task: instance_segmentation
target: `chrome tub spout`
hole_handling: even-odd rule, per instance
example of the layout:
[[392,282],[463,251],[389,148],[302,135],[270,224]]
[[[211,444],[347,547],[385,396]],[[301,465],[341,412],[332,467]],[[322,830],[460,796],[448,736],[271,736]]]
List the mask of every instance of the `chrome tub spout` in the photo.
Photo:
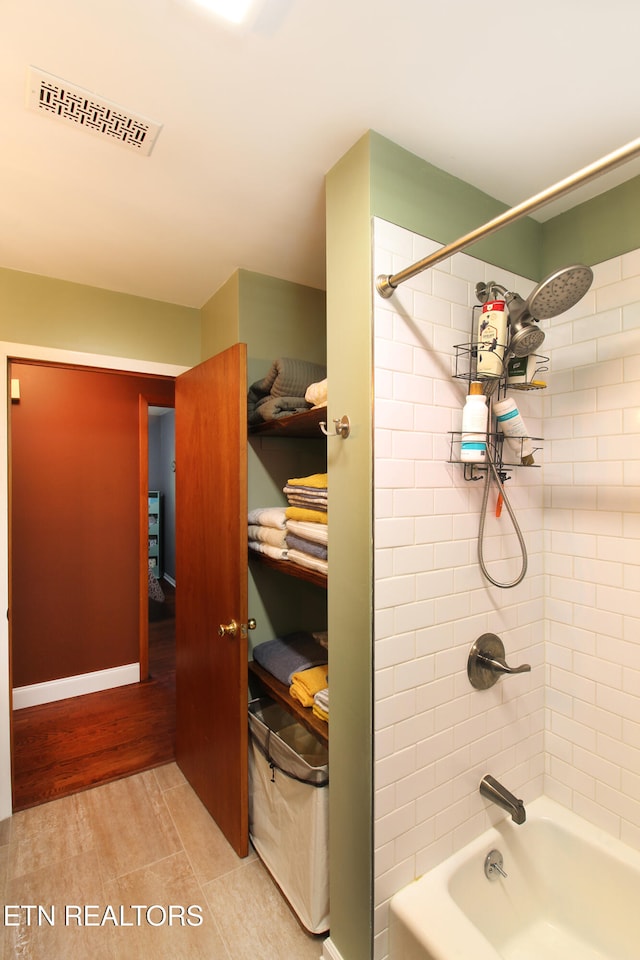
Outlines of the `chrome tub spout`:
[[513,820],[517,824],[523,824],[526,819],[526,811],[522,800],[518,799],[493,777],[487,774],[482,780],[480,784],[480,791],[481,795],[492,801],[510,814]]

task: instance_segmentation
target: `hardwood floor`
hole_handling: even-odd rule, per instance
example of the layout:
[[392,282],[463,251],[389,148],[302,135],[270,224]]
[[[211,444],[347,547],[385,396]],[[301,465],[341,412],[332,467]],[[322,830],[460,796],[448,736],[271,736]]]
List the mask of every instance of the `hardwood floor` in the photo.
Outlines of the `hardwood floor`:
[[149,681],[14,711],[13,716],[13,806],[15,812],[175,760],[175,590],[164,580],[165,603],[155,605],[149,619]]

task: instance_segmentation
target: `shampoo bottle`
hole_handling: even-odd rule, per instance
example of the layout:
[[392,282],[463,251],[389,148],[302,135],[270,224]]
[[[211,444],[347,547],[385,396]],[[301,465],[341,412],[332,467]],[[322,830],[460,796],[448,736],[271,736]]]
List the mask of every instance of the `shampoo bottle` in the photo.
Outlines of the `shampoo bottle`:
[[517,459],[525,465],[533,465],[533,448],[526,427],[515,402],[512,398],[506,398],[493,404],[493,411],[505,437],[505,441]]
[[487,462],[487,437],[488,413],[487,398],[483,395],[481,382],[472,382],[463,410],[462,419],[461,458],[462,462]]
[[478,318],[477,355],[477,372],[479,376],[495,378],[501,377],[503,373],[503,362],[507,333],[507,319],[506,304],[504,300],[493,300],[484,304]]

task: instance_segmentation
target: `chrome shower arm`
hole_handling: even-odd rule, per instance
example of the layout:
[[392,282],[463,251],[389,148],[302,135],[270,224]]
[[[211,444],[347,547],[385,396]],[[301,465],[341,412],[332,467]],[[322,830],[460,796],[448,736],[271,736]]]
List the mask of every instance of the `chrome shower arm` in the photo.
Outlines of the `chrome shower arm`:
[[507,225],[539,209],[543,206],[640,155],[640,137],[615,151],[590,164],[568,177],[501,214],[497,217],[414,264],[393,275],[380,275],[376,282],[376,289],[382,298],[390,298],[398,285]]

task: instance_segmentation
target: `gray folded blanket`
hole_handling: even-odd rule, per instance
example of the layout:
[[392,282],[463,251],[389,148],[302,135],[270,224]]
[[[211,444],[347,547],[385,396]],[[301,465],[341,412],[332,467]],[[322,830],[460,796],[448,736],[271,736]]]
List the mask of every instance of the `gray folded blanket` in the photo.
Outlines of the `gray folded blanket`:
[[248,423],[257,423],[267,419],[275,418],[311,408],[312,404],[305,400],[305,392],[312,383],[326,377],[326,367],[308,361],[292,358],[278,358],[273,364],[265,377],[251,385],[248,392]]
[[291,533],[287,533],[286,538],[287,547],[298,550],[320,559],[328,560],[328,547],[297,536]]
[[310,404],[305,401],[303,397],[266,397],[257,402],[252,410],[250,405],[248,409],[248,422],[250,425],[277,418],[291,415],[295,413],[303,412],[310,409]]
[[284,684],[290,685],[294,673],[327,663],[327,650],[316,641],[310,633],[300,631],[270,640],[257,645],[253,652],[254,660],[261,666]]

